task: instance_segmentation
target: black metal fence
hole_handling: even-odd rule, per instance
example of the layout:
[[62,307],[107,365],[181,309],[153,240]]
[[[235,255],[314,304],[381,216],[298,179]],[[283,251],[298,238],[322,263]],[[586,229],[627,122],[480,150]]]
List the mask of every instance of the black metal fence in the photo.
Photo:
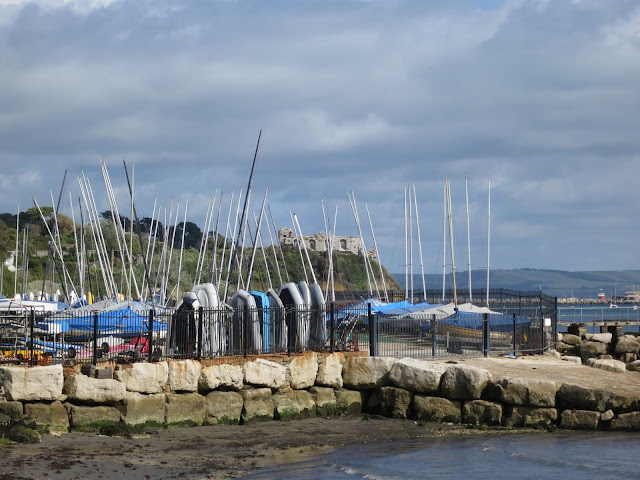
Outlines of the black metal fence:
[[[106,359],[123,362],[194,358],[201,359],[217,357],[299,353],[306,350],[325,351],[367,351],[373,356],[424,357],[511,355],[539,352],[554,346],[557,332],[557,301],[539,292],[519,292],[497,289],[489,294],[493,301],[489,310],[479,311],[459,301],[465,298],[458,293],[458,310],[443,306],[441,311],[416,311],[416,307],[372,313],[371,303],[363,302],[342,307],[333,303],[320,307],[229,308],[133,311],[129,308],[106,311],[66,311],[48,315],[32,311],[20,315],[0,316],[0,362],[30,365],[70,362],[96,363]],[[473,290],[473,300],[483,298]]]

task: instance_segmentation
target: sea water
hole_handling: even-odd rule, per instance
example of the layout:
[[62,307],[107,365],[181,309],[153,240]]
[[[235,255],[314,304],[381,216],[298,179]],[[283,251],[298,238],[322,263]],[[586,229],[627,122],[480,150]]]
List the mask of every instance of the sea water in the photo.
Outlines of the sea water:
[[479,436],[452,436],[343,448],[311,460],[266,468],[242,477],[253,480],[280,480],[307,479],[343,480],[359,479],[382,480],[437,479],[494,480],[502,479],[517,480],[551,480],[590,479],[607,480],[640,479],[640,437],[637,433],[579,432],[556,432]]

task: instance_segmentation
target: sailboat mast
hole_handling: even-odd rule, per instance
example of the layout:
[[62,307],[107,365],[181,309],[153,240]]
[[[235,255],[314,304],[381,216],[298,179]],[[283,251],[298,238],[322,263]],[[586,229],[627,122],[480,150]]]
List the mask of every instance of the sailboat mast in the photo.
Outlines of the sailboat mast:
[[445,297],[446,275],[446,241],[447,219],[447,180],[445,179],[444,187],[443,208],[444,206],[443,219],[443,266],[442,287],[442,303],[445,304]]
[[467,236],[468,258],[468,272],[469,298],[469,302],[472,303],[471,268],[471,262],[470,239],[470,231],[469,210],[468,189],[467,178],[465,175],[465,188],[466,208],[467,230]]
[[486,306],[489,307],[489,289],[490,267],[490,242],[491,220],[491,184],[489,178],[488,183],[488,224],[487,257],[487,262],[486,295]]
[[422,283],[423,289],[423,301],[427,302],[426,287],[422,248],[420,229],[418,209],[417,198],[415,187],[415,184],[412,185],[416,217],[416,227],[418,238],[418,243],[420,263]]
[[447,204],[449,232],[450,248],[452,268],[452,281],[453,285],[454,305],[458,305],[457,296],[457,292],[455,272],[454,245],[453,237],[452,218],[451,200],[450,191],[450,186],[448,178],[446,179],[447,191]]

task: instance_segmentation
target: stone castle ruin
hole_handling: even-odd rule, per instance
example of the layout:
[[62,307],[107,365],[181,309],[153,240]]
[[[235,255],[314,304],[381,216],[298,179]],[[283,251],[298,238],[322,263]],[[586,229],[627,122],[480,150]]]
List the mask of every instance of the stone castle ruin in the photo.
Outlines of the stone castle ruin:
[[[341,236],[334,236],[334,251],[338,253],[349,253],[357,255],[362,255],[363,247],[361,240],[357,237]],[[322,232],[311,235],[303,235],[302,237],[307,249],[320,253],[328,251],[327,244],[327,236]],[[278,234],[278,240],[281,246],[297,246],[298,238],[294,233],[292,229],[284,227],[279,229]],[[369,250],[367,253],[371,259],[376,259],[375,250]]]

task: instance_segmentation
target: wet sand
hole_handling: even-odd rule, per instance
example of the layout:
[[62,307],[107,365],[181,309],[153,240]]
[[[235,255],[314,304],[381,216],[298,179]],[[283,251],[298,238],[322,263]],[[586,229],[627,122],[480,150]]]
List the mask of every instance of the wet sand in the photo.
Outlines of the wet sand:
[[482,431],[458,426],[434,423],[420,424],[410,420],[370,419],[361,419],[311,419],[287,422],[275,421],[251,425],[215,426],[153,430],[138,438],[109,437],[86,433],[71,433],[58,436],[45,435],[41,444],[0,447],[0,480],[39,479],[224,479],[236,478],[263,467],[306,460],[341,447],[368,444],[382,444],[402,440],[448,435],[478,434]]

